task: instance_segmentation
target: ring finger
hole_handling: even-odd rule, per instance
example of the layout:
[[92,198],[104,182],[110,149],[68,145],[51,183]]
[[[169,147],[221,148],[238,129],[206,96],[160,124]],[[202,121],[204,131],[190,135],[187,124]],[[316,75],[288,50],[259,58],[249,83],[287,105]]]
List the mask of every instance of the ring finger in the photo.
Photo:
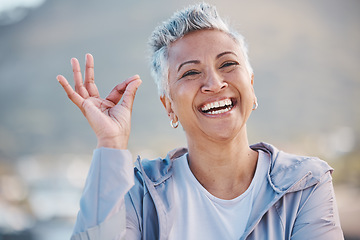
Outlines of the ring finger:
[[82,76],[80,68],[80,65],[77,59],[72,57],[71,62],[72,67],[73,71],[73,75],[75,84],[75,90],[81,97],[85,98],[85,99],[89,97],[89,94],[83,84]]

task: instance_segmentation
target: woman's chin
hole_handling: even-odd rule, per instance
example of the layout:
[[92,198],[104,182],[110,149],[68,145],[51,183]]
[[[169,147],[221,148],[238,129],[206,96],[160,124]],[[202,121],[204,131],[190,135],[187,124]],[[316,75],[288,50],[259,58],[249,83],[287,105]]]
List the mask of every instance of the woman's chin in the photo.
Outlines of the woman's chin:
[[208,140],[209,141],[213,142],[226,143],[237,138],[240,134],[242,128],[238,126],[238,127],[227,125],[219,125],[205,126],[203,125],[200,129],[196,130],[185,131],[188,139],[189,137],[193,142],[193,140],[203,142]]

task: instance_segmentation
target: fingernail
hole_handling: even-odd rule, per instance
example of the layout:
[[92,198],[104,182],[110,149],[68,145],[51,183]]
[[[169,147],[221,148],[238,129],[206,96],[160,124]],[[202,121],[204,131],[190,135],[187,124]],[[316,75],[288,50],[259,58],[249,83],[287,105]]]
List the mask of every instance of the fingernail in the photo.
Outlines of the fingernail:
[[85,56],[85,61],[89,60],[87,59],[93,56],[89,53],[88,52]]
[[134,74],[131,78],[131,80],[133,80],[141,77],[137,74],[135,76]]

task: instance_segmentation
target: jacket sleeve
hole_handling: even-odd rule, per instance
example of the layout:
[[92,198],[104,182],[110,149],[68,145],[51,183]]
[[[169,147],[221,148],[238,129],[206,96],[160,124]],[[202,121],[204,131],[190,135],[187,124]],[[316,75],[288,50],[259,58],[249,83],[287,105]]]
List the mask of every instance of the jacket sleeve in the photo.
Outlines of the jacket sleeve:
[[291,239],[294,240],[306,239],[331,240],[335,240],[344,239],[344,237],[341,229],[337,206],[330,172],[327,172],[322,178],[320,182],[313,188],[308,189],[310,193],[303,201],[302,207],[298,211],[298,215],[294,224]]
[[71,240],[96,239],[123,239],[126,231],[126,211],[124,198],[127,193],[134,184],[134,167],[131,153],[127,150],[121,150],[106,148],[95,149],[85,185],[80,202],[80,208]]

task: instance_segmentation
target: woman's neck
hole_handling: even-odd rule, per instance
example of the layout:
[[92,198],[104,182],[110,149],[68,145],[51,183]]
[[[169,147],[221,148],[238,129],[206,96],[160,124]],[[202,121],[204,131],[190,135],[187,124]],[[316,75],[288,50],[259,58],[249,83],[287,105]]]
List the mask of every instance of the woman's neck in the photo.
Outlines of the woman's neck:
[[210,193],[219,198],[224,199],[232,199],[242,194],[249,186],[255,173],[258,155],[258,153],[250,148],[248,142],[246,132],[230,140],[222,141],[216,141],[212,139],[204,139],[192,141],[188,138],[189,158],[189,166],[194,175],[197,179]]

